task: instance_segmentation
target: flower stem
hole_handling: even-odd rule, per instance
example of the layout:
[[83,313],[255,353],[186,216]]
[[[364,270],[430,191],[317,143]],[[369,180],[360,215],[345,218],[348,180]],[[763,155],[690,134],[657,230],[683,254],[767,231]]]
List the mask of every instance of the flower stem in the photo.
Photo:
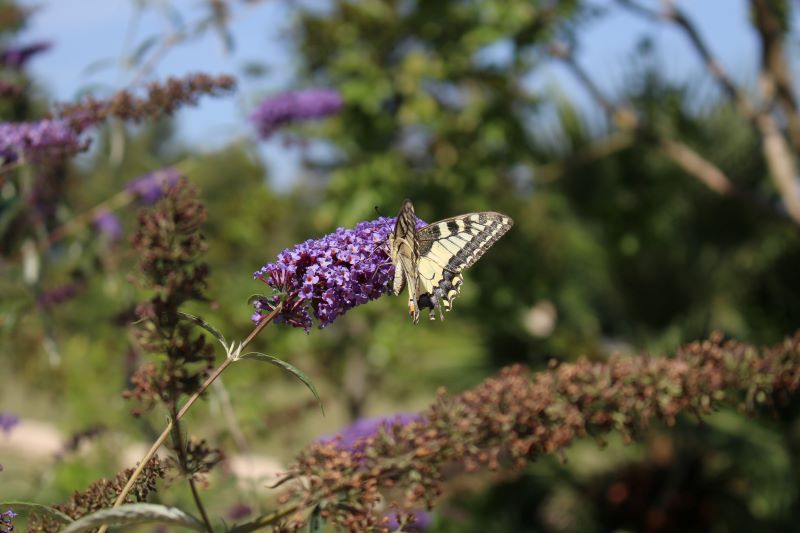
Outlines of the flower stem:
[[[175,421],[180,420],[197,400],[207,389],[235,359],[228,356],[213,372],[196,392],[192,395],[178,412],[174,421],[170,420],[162,433],[143,457],[113,504],[114,508],[121,506],[142,471],[168,437],[173,429]],[[277,305],[270,314],[264,317],[242,343],[241,348],[246,347],[278,314],[283,306]],[[98,533],[103,533],[107,532],[107,526],[103,524]]]
[[291,505],[264,515],[250,522],[235,527],[230,530],[230,533],[248,533],[273,524],[295,512],[299,511],[302,507],[299,505]]
[[213,533],[213,528],[210,521],[197,489],[195,481],[191,473],[188,472],[188,462],[181,432],[181,426],[177,418],[176,414],[173,410],[174,430],[171,432],[174,447],[177,452],[180,466],[187,478],[195,504],[202,518],[204,524],[208,533]]

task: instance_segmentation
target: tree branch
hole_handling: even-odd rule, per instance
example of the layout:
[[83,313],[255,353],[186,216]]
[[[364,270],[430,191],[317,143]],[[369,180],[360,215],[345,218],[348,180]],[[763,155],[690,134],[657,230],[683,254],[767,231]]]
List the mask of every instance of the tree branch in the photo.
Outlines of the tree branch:
[[775,120],[769,112],[757,109],[747,97],[737,87],[728,76],[720,64],[714,57],[697,29],[685,14],[669,2],[661,14],[630,0],[617,0],[620,4],[633,11],[650,19],[667,20],[675,24],[682,29],[710,73],[717,81],[743,117],[750,121],[762,139],[762,151],[771,175],[785,206],[787,213],[796,223],[800,224],[800,186],[794,154],[786,141]]
[[751,0],[754,25],[760,36],[762,47],[761,70],[761,85],[765,103],[769,107],[775,99],[779,104],[787,122],[789,136],[794,146],[795,151],[800,151],[800,117],[790,69],[786,61],[786,55],[784,47],[785,28],[773,0]]

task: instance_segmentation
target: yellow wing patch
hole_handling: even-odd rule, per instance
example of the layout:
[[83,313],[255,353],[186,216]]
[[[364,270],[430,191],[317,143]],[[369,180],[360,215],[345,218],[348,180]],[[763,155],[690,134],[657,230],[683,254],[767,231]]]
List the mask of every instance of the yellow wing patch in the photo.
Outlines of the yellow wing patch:
[[452,300],[459,294],[463,279],[461,272],[473,264],[506,232],[513,226],[513,220],[508,216],[494,212],[469,213],[430,224],[417,230],[413,206],[410,201],[406,200],[398,216],[394,231],[390,239],[390,255],[395,268],[394,293],[399,294],[405,284],[409,290],[409,309],[415,323],[418,321],[420,308],[430,308],[430,319],[435,319],[435,310],[439,308],[439,315],[443,319],[442,307],[447,312],[452,308]]

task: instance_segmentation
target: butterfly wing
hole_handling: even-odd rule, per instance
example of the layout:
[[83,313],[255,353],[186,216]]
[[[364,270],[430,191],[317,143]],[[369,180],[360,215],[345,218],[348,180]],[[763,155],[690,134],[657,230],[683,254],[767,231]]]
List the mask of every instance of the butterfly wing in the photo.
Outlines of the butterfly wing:
[[452,300],[459,294],[463,279],[461,272],[473,264],[504,234],[513,226],[513,220],[508,216],[495,212],[476,212],[462,215],[442,220],[421,228],[416,232],[417,250],[418,258],[416,262],[418,306],[431,308],[431,318],[434,319],[434,310],[440,304],[448,312],[452,306]]
[[402,291],[407,285],[409,292],[409,311],[416,324],[419,316],[419,309],[417,303],[417,277],[418,245],[416,233],[416,218],[411,200],[406,199],[396,221],[393,232],[390,236],[390,258],[395,267],[395,272],[392,289],[394,294],[399,295]]

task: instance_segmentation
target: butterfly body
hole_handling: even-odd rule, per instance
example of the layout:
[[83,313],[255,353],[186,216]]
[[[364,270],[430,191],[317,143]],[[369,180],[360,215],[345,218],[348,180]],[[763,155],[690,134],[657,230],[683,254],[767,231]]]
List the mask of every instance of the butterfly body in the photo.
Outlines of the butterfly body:
[[430,308],[430,319],[435,319],[435,310],[439,310],[440,317],[443,318],[442,307],[446,312],[451,309],[453,299],[459,294],[463,279],[461,272],[476,262],[494,242],[513,226],[513,219],[497,212],[482,212],[470,213],[438,221],[417,229],[417,221],[411,200],[405,200],[389,239],[390,257],[395,267],[395,274],[392,287],[394,294],[399,295],[406,286],[409,294],[409,313],[417,324],[421,308]]

